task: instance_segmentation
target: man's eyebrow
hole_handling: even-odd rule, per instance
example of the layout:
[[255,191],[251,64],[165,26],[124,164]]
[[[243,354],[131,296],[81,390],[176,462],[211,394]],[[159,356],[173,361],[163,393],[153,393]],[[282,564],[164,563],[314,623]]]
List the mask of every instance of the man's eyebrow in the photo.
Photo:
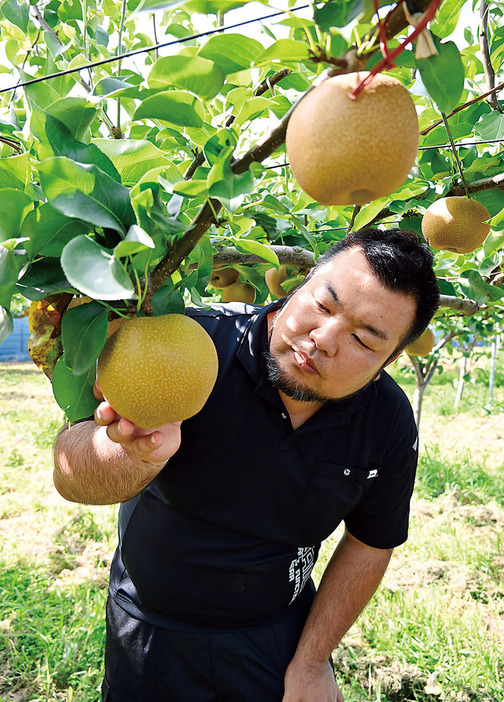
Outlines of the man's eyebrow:
[[[389,337],[386,332],[371,325],[363,322],[359,325],[364,329],[365,329],[377,337],[385,341],[389,341]],[[342,304],[336,290],[330,282],[324,279],[325,286],[336,304]]]

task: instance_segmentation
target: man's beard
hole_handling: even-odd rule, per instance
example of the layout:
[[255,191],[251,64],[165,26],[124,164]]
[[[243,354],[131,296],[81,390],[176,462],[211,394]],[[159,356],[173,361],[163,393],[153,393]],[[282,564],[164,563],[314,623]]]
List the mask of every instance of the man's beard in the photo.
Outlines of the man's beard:
[[335,404],[342,402],[352,397],[366,388],[375,380],[379,378],[379,373],[361,388],[343,397],[335,398],[331,398],[320,395],[315,391],[287,377],[281,369],[277,361],[268,350],[265,354],[267,368],[268,378],[272,386],[297,402],[310,403],[317,402]]
[[334,402],[334,399],[324,397],[320,395],[315,391],[299,383],[292,379],[286,377],[280,368],[278,362],[269,351],[265,353],[267,366],[268,378],[273,387],[282,392],[287,396],[298,402],[310,403],[317,402]]

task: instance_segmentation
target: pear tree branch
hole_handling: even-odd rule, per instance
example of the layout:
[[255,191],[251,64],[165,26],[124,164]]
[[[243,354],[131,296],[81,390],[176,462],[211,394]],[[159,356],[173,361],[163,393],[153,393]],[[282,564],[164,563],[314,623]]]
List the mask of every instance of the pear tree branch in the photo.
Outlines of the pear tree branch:
[[[471,183],[467,183],[467,191],[472,194],[493,189],[498,189],[504,192],[504,173],[475,181]],[[397,217],[397,213],[392,212],[388,207],[380,210],[373,219],[369,222],[367,226],[372,226],[381,221],[390,217]],[[453,184],[451,188],[444,196],[465,196],[466,192],[463,184]],[[426,198],[432,191],[427,188],[424,192],[416,196],[415,199],[419,199]]]
[[[486,0],[480,0],[480,47],[483,58],[483,62],[487,86],[487,88],[491,91],[495,88],[495,72],[491,63],[490,50],[488,38],[488,19],[489,7]],[[492,109],[502,112],[500,105],[495,92],[492,92],[490,96],[489,103]]]
[[[280,263],[295,266],[299,268],[301,273],[308,273],[315,263],[314,254],[310,251],[299,247],[277,246],[273,245],[268,247],[277,254]],[[220,265],[247,264],[252,264],[264,261],[260,256],[253,254],[244,254],[231,247],[223,247],[218,247],[218,251],[214,258],[214,263]],[[440,295],[440,307],[450,308],[467,316],[472,316],[481,310],[481,305],[471,300],[448,295]]]
[[[308,273],[314,264],[314,253],[299,246],[294,247],[275,245],[267,247],[271,250],[276,253],[281,264],[290,265],[299,268],[301,274]],[[260,256],[253,254],[245,254],[238,251],[232,247],[223,247],[218,247],[218,252],[214,257],[214,263],[220,265],[245,264],[250,264],[259,263],[265,261]]]
[[[151,275],[148,298],[165,283],[168,278],[174,273],[211,225],[217,223],[216,216],[222,206],[216,199],[211,199],[204,204],[187,231],[168,251],[166,255],[156,267]],[[245,173],[253,162],[261,162],[274,153],[278,147],[284,143],[288,123],[296,103],[290,109],[266,138],[261,142],[255,145],[240,158],[234,161],[230,167],[235,174]],[[389,18],[386,28],[388,39],[409,26],[400,3]],[[418,0],[416,7],[420,12],[431,5],[431,0]],[[355,65],[356,49],[348,51],[344,58],[348,57],[348,65]],[[380,49],[377,41],[366,54],[366,59]],[[340,68],[338,72],[345,72],[345,68]],[[379,27],[372,31],[379,32]]]

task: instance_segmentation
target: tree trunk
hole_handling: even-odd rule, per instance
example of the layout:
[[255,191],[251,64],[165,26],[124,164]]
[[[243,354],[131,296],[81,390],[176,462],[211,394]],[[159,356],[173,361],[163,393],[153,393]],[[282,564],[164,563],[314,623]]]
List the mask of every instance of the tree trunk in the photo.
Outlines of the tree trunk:
[[495,381],[496,364],[500,343],[500,335],[496,335],[491,348],[491,363],[489,383],[489,405],[491,406],[493,399],[493,393]]
[[465,384],[465,376],[467,372],[468,356],[464,355],[462,361],[459,372],[459,377],[456,396],[454,404],[454,408],[456,409],[461,401]]
[[421,414],[423,396],[427,385],[419,381],[419,380],[416,376],[415,384],[415,388],[412,401],[412,407],[417,428],[419,430]]

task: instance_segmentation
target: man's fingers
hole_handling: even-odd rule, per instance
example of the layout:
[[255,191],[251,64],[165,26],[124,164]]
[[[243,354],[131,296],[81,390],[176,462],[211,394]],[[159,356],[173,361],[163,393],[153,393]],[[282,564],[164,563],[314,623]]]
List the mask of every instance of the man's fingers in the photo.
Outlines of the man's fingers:
[[101,402],[95,410],[94,417],[97,424],[101,426],[105,426],[109,425],[116,420],[116,414],[112,407],[106,402]]
[[130,443],[135,433],[136,429],[134,424],[124,418],[119,418],[114,413],[116,421],[114,421],[107,426],[107,434],[112,441],[116,443],[122,443],[126,444]]
[[104,400],[104,397],[100,388],[98,381],[96,380],[93,387],[93,392],[95,399],[100,400]]
[[162,440],[162,437],[159,432],[152,432],[154,433],[138,437],[132,442],[135,454],[141,458],[147,458],[152,452],[158,448]]

